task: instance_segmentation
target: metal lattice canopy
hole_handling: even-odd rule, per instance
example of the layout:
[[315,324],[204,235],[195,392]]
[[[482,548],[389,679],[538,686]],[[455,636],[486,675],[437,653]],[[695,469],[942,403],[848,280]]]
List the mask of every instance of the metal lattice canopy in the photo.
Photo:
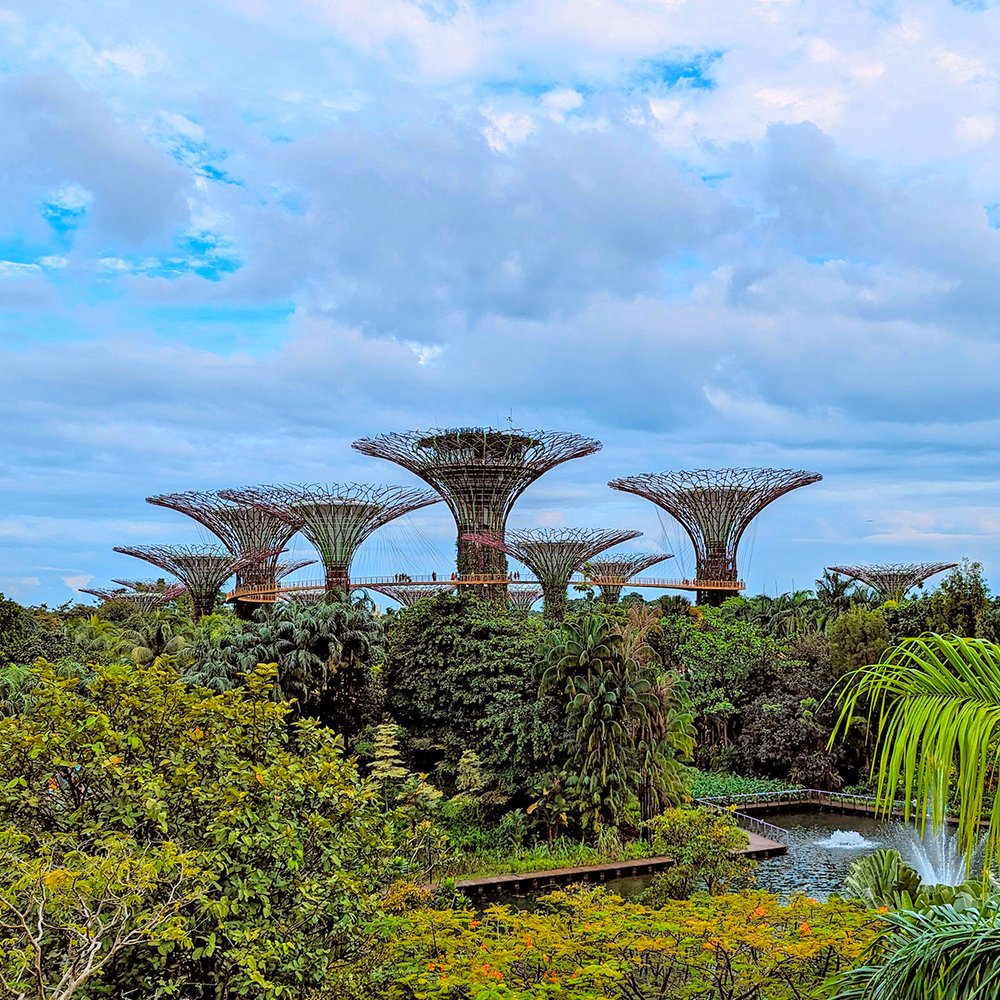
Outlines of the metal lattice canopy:
[[633,577],[654,565],[672,558],[673,554],[655,553],[627,553],[620,555],[607,555],[599,556],[585,563],[582,568],[585,575],[600,588],[602,600],[608,603],[618,603],[624,584]]
[[280,582],[293,573],[308,566],[315,564],[316,560],[297,560],[283,563],[279,562],[276,567],[274,576],[276,582]]
[[238,557],[214,546],[202,545],[154,545],[150,546],[116,546],[113,551],[147,561],[178,578],[185,586],[191,598],[193,619],[197,620],[213,610],[218,593],[224,581],[253,561],[278,555],[272,552],[251,552]]
[[336,592],[350,593],[350,566],[357,549],[376,529],[405,514],[439,502],[441,498],[431,491],[409,487],[361,484],[308,484],[263,486],[223,492],[225,498],[256,507],[295,526],[317,550],[324,568],[327,596],[332,598]]
[[955,562],[948,563],[906,563],[835,566],[828,567],[829,570],[860,581],[872,587],[877,593],[882,602],[892,600],[901,601],[909,590],[921,584],[931,576],[957,566]]
[[500,549],[521,561],[535,574],[543,590],[545,617],[560,621],[565,612],[567,587],[572,574],[605,549],[640,536],[642,532],[619,529],[517,529],[509,530],[503,540],[493,534],[482,534],[475,537],[480,544]]
[[530,584],[520,585],[515,584],[506,588],[510,608],[528,611],[544,595],[541,587]]
[[230,498],[227,491],[189,491],[146,497],[148,503],[172,509],[195,519],[215,535],[232,555],[239,556],[254,552],[267,552],[272,554],[257,561],[249,563],[237,572],[236,588],[273,586],[276,582],[277,554],[283,550],[298,529],[297,525],[260,508]]
[[100,588],[81,588],[80,592],[95,596],[104,601],[119,601],[129,605],[141,612],[150,612],[163,607],[185,591],[183,585],[178,584],[161,590],[155,590],[151,589],[130,591],[122,589]]
[[505,577],[507,563],[502,550],[485,546],[474,538],[483,532],[503,538],[513,505],[531,483],[561,463],[600,451],[600,441],[569,433],[474,427],[464,427],[391,433],[355,441],[353,447],[361,453],[394,462],[419,477],[440,493],[454,516],[458,531],[458,573],[465,576]]
[[410,607],[422,599],[430,598],[454,589],[455,585],[448,583],[440,583],[432,586],[425,585],[411,586],[404,584],[379,584],[367,585],[366,589],[373,590],[382,594],[397,602],[404,607]]
[[174,599],[182,594],[185,589],[183,584],[177,583],[170,583],[163,579],[153,580],[123,579],[113,579],[112,582],[136,592],[153,593],[160,595],[170,594],[167,600]]
[[[656,504],[677,520],[689,535],[695,551],[697,579],[707,581],[738,581],[737,552],[740,540],[752,520],[771,503],[792,490],[820,481],[821,474],[797,470],[757,468],[729,468],[717,470],[670,471],[644,474],[612,480],[608,485],[613,489],[636,494]],[[716,603],[726,594],[707,588],[699,593],[699,602]]]

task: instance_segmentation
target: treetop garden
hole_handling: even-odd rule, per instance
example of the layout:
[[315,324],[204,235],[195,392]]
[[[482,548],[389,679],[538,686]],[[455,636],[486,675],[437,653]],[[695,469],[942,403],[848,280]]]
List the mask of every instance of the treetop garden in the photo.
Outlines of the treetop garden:
[[[315,1000],[563,998],[763,1000],[995,997],[1000,971],[996,861],[1000,824],[994,767],[1000,735],[1000,607],[976,563],[824,569],[812,591],[744,598],[736,560],[739,541],[756,513],[818,475],[778,470],[717,470],[615,479],[613,487],[650,498],[686,527],[698,556],[696,577],[622,592],[668,554],[604,552],[637,533],[596,529],[527,530],[507,525],[517,497],[548,469],[601,447],[576,435],[466,428],[368,438],[356,447],[415,472],[424,486],[280,486],[160,495],[149,500],[188,515],[217,535],[220,546],[122,546],[173,579],[122,579],[89,591],[100,603],[31,608],[0,598],[0,997],[37,1000],[296,998]],[[861,840],[844,879],[823,893],[807,865],[794,889],[771,891],[771,873],[794,855],[758,861],[750,840],[782,798],[804,802],[821,794],[911,826],[956,818],[959,875],[947,882],[928,876],[905,849]],[[351,571],[358,545],[388,521],[444,499],[457,522],[457,567],[369,582]],[[324,579],[301,587],[281,554],[300,530],[316,550]],[[488,882],[497,893],[518,874],[542,883],[528,900],[480,899],[467,887]],[[655,861],[640,881],[594,885],[597,874]],[[364,591],[377,589],[401,606],[380,613]],[[538,873],[570,871],[577,885],[548,885]],[[936,587],[916,585],[947,570]]]

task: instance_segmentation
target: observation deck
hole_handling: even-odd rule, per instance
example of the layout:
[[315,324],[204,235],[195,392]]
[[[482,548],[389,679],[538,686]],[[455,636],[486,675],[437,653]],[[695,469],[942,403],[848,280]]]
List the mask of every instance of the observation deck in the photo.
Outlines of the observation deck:
[[[440,588],[443,584],[455,587],[470,586],[541,585],[540,581],[529,578],[514,578],[509,576],[460,575],[450,572],[443,574],[426,573],[415,576],[405,574],[351,579],[351,591],[384,585],[402,585],[414,587]],[[588,577],[576,577],[568,582],[567,587],[597,587],[620,586],[624,588],[693,591],[719,591],[735,595],[746,588],[743,580],[726,580],[647,578],[622,579],[603,577],[599,580]],[[238,600],[253,603],[271,603],[303,594],[322,592],[326,590],[326,582],[322,580],[306,580],[266,587],[250,587],[236,588],[227,595],[227,600]]]

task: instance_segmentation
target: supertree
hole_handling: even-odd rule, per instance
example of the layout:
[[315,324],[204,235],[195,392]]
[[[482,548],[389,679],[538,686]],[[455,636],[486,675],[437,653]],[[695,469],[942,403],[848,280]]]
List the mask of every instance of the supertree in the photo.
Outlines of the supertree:
[[269,552],[251,552],[239,557],[213,546],[201,545],[153,545],[149,546],[116,546],[113,551],[147,561],[178,578],[185,587],[192,601],[192,616],[195,621],[212,612],[220,589],[225,580],[253,561],[277,555]]
[[314,484],[262,486],[223,492],[225,498],[254,507],[296,526],[316,549],[324,568],[327,599],[332,601],[339,594],[350,594],[350,566],[357,549],[376,529],[405,514],[439,502],[441,497],[431,491],[408,487],[360,484]]
[[162,578],[154,580],[144,579],[119,579],[115,578],[112,582],[133,591],[145,593],[149,592],[159,594],[170,593],[169,599],[173,599],[182,594],[185,588],[181,583],[171,583]]
[[914,587],[919,586],[930,577],[944,571],[955,567],[958,563],[922,563],[868,564],[827,567],[829,570],[862,582],[874,589],[881,603],[892,600],[897,602],[902,601],[908,591]]
[[528,611],[543,595],[542,587],[531,584],[519,585],[515,584],[508,586],[507,595],[510,608]]
[[564,616],[567,602],[567,588],[572,574],[599,553],[610,547],[640,536],[642,532],[617,529],[515,529],[507,532],[504,540],[493,534],[482,534],[476,537],[479,544],[498,548],[521,561],[535,574],[543,592],[545,617],[552,621],[561,621]]
[[730,468],[718,470],[671,471],[645,474],[611,480],[609,487],[644,497],[665,510],[681,524],[691,539],[695,552],[699,603],[717,605],[738,589],[737,549],[744,532],[755,517],[771,503],[788,492],[821,480],[821,474],[785,469],[762,469]]
[[157,610],[184,593],[185,589],[183,585],[177,584],[167,586],[161,589],[138,589],[132,590],[109,588],[80,588],[80,592],[95,596],[104,602],[117,601],[130,605],[137,611],[146,612]]
[[[567,433],[481,427],[467,427],[391,433],[355,441],[353,447],[364,454],[397,463],[432,486],[444,498],[457,524],[457,568],[460,576],[506,579],[507,565],[503,550],[482,544],[477,537],[483,533],[503,539],[508,518],[515,502],[532,483],[559,464],[597,452],[602,445],[594,439]],[[484,595],[502,600],[505,589],[502,585],[485,586]]]
[[652,566],[669,559],[673,558],[672,554],[638,553],[627,553],[620,555],[610,555],[600,556],[585,563],[582,568],[584,575],[599,587],[602,601],[611,604],[619,603],[623,586],[634,576]]
[[410,607],[422,599],[430,598],[454,589],[455,584],[446,582],[427,585],[412,585],[391,583],[366,585],[365,589],[376,591],[390,598],[404,607]]
[[[276,516],[263,509],[230,499],[223,490],[210,491],[190,491],[158,495],[146,498],[147,502],[174,510],[193,518],[214,534],[232,555],[238,557],[250,553],[271,553],[258,561],[246,563],[236,574],[235,588],[238,593],[245,589],[266,589],[275,587],[278,556],[299,528],[298,524]],[[234,603],[239,617],[248,617],[253,607],[238,598]]]

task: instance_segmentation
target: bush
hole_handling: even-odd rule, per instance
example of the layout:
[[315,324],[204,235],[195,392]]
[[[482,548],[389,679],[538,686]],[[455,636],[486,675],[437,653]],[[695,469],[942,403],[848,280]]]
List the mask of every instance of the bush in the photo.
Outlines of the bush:
[[692,901],[675,901],[656,909],[624,901],[604,889],[576,889],[541,898],[542,911],[516,911],[493,905],[478,915],[473,911],[421,909],[382,919],[373,927],[373,941],[362,960],[367,991],[356,994],[384,1000],[495,998],[523,1000],[551,997],[567,1000],[629,1000],[633,998],[711,998],[718,1000],[795,1000],[811,996],[830,975],[855,964],[874,936],[877,918],[858,905],[836,900],[822,904],[800,897],[783,907],[773,895],[703,897]]

